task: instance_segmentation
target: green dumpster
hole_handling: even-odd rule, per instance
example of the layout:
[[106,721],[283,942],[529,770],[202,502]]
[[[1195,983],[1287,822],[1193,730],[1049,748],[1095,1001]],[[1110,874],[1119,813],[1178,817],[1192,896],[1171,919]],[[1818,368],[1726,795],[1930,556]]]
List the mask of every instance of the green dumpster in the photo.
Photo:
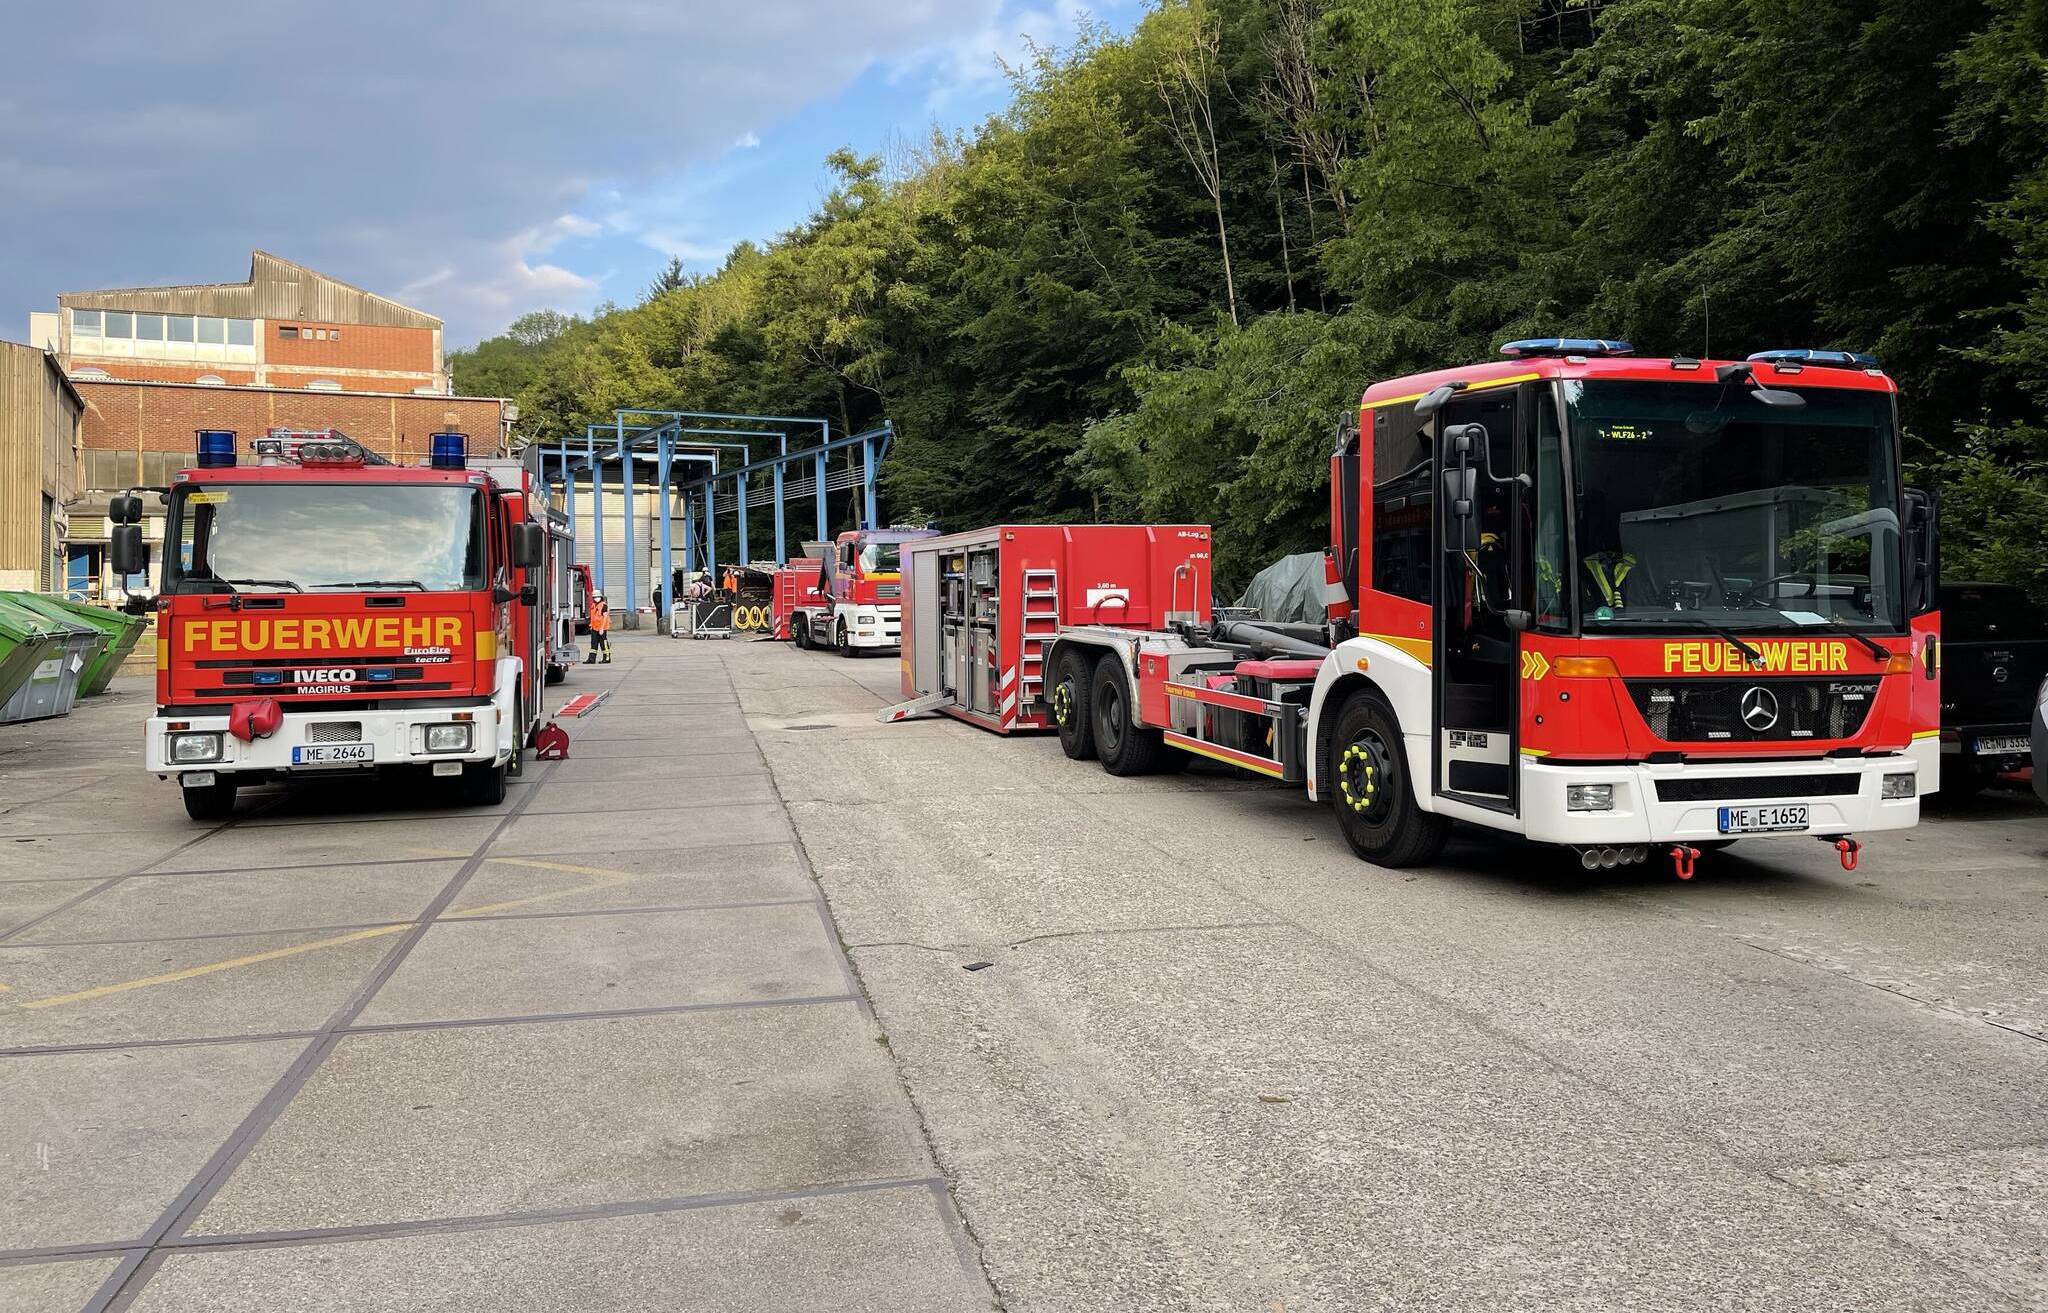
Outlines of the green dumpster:
[[101,646],[100,631],[68,616],[50,600],[33,593],[11,593],[0,595],[6,606],[40,619],[44,628],[57,631],[57,651],[46,657],[34,668],[29,679],[0,710],[0,723],[67,715],[76,701],[80,676]]
[[147,626],[146,617],[130,615],[103,607],[57,598],[47,598],[49,602],[58,607],[71,619],[79,620],[100,630],[103,638],[96,655],[80,676],[79,697],[91,697],[102,693],[129,655]]
[[25,688],[39,667],[57,655],[63,640],[61,632],[37,614],[6,604],[6,594],[0,594],[0,724],[11,719],[7,714],[17,694]]

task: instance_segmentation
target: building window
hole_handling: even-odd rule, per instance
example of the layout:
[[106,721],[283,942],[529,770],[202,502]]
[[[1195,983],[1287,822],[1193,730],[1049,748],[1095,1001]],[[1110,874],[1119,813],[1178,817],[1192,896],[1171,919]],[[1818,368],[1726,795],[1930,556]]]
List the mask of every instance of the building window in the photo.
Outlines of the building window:
[[328,337],[330,341],[338,342],[341,337],[341,333],[339,329],[328,329]]
[[194,341],[195,323],[193,315],[173,315],[166,318],[166,340],[171,342],[190,343]]
[[224,343],[224,321],[219,317],[197,317],[195,324],[197,343],[215,345]]
[[104,327],[103,336],[110,339],[128,339],[133,337],[133,317],[129,312],[107,311],[104,316]]
[[295,326],[279,326],[279,337],[283,340],[297,340],[301,334],[299,328]]
[[102,333],[102,313],[97,310],[73,310],[72,315],[72,330],[74,336],[97,337]]
[[337,392],[342,390],[340,383],[334,380],[322,379],[305,384],[305,390],[312,390]]
[[199,385],[218,386],[225,386],[225,380],[220,375],[208,374],[199,377],[196,381]]
[[249,319],[226,319],[225,324],[227,344],[237,346],[254,346],[254,321]]
[[162,341],[164,334],[164,316],[160,314],[139,313],[135,317],[135,338],[139,341]]

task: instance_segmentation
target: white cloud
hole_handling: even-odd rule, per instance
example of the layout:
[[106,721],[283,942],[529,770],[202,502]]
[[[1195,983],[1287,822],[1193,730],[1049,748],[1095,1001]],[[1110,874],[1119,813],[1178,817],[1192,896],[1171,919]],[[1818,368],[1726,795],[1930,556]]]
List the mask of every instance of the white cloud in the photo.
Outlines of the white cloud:
[[759,148],[762,144],[761,139],[754,131],[748,130],[734,144],[733,149],[742,150]]

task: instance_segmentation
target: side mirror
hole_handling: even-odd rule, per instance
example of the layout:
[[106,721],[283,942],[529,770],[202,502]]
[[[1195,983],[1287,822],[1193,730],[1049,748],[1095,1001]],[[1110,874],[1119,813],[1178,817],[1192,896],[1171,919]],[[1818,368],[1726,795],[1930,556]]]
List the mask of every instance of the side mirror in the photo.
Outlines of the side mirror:
[[1477,471],[1467,467],[1444,470],[1442,476],[1442,493],[1445,551],[1475,554],[1481,546],[1476,508],[1476,489]]
[[109,499],[108,520],[117,525],[131,525],[140,523],[143,508],[140,498],[133,494],[122,494]]
[[1902,494],[1904,552],[1906,575],[1904,591],[1908,614],[1916,616],[1938,609],[1940,592],[1938,506],[1936,495],[1924,489],[1907,487]]
[[1416,401],[1414,412],[1418,417],[1426,418],[1432,416],[1460,391],[1468,385],[1462,382],[1454,382],[1438,386]]
[[117,525],[112,530],[110,541],[110,555],[114,572],[123,578],[146,572],[150,564],[150,548],[144,540],[141,525],[128,521]]
[[124,599],[120,609],[123,613],[132,616],[142,616],[147,614],[155,607],[155,599],[139,594],[131,594]]
[[518,568],[532,568],[542,563],[545,551],[545,529],[539,524],[523,523],[513,527],[510,547],[511,563]]
[[1527,632],[1533,627],[1533,615],[1529,610],[1511,608],[1500,612],[1506,628],[1514,632]]
[[539,597],[539,591],[537,586],[531,583],[522,586],[519,592],[519,599],[522,604],[530,607],[538,605]]

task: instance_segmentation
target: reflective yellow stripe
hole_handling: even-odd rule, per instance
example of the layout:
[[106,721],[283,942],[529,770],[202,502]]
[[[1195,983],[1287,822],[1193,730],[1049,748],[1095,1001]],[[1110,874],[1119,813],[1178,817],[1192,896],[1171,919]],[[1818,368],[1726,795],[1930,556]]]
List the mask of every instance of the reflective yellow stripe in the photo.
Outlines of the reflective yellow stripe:
[[1433,641],[1429,639],[1412,638],[1380,633],[1364,633],[1361,637],[1377,640],[1395,648],[1410,656],[1425,666],[1430,666],[1433,659]]
[[[1469,385],[1462,391],[1467,393],[1514,385],[1540,379],[1543,375],[1532,372]],[[1427,396],[1427,391],[1412,394],[1361,402],[1361,410],[1369,410],[1404,403],[1411,403]]]
[[481,631],[476,635],[475,648],[476,661],[484,662],[496,661],[498,653],[498,634],[493,630]]
[[155,641],[155,667],[158,672],[168,671],[170,663],[170,647],[168,638],[159,636]]
[[1521,755],[1538,758],[1546,757],[1550,754],[1548,750],[1542,750],[1525,747],[1519,749]]
[[1930,730],[1915,731],[1912,736],[1915,741],[1922,739],[1938,737],[1940,733],[1939,729]]

